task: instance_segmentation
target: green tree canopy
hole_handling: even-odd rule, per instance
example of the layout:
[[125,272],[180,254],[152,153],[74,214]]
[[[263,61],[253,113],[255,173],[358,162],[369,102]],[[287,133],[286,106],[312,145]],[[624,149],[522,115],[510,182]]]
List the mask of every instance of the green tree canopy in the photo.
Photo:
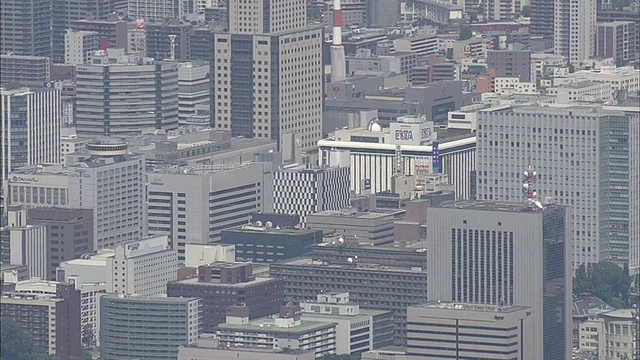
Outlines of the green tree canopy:
[[465,40],[469,39],[473,37],[473,33],[471,28],[468,26],[463,26],[460,28],[459,39],[460,40]]
[[593,264],[586,267],[582,265],[577,269],[573,284],[573,288],[574,294],[586,293],[590,293],[615,307],[623,307],[628,305],[630,285],[632,280],[627,267],[621,267],[614,263],[606,261],[603,261],[597,264]]
[[32,340],[28,334],[24,332],[22,328],[11,319],[7,318],[2,318],[0,321],[0,360],[54,360],[55,358],[43,353],[38,349],[35,348]]

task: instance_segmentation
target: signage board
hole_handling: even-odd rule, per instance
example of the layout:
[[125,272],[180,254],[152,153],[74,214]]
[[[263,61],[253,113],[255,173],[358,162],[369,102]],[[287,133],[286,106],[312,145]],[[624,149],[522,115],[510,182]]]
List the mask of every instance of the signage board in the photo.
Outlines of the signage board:
[[433,122],[413,123],[407,123],[395,122],[390,124],[390,143],[397,145],[419,145],[424,142],[428,142],[432,140],[434,131]]

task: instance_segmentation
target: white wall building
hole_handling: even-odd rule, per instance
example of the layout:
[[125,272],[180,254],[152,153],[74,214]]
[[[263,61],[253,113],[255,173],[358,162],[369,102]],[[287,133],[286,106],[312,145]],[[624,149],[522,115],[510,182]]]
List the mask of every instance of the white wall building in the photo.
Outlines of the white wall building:
[[592,317],[587,321],[580,324],[579,333],[579,350],[594,351],[599,355],[599,359],[605,360],[632,359],[634,355],[635,334],[637,330],[633,319],[633,314],[631,309],[621,309],[600,313]]
[[107,292],[112,293],[145,296],[159,296],[166,294],[167,282],[177,280],[178,259],[177,251],[169,248],[167,236],[154,236],[118,245],[115,249],[115,255],[106,259],[107,277]]
[[69,180],[66,169],[60,164],[53,165],[45,165],[25,167],[12,171],[9,177],[4,183],[5,199],[6,205],[23,205],[29,208],[33,207],[50,206],[68,206],[69,202]]
[[210,81],[209,74],[210,66],[207,62],[201,63],[188,62],[179,64],[178,73],[178,82],[179,86],[178,99],[178,108],[179,122],[182,124],[186,123],[188,118],[196,113],[196,106],[200,104],[208,104],[210,100]]
[[107,259],[115,256],[115,251],[111,249],[101,249],[103,250],[98,250],[96,254],[84,256],[79,259],[74,259],[61,262],[58,268],[57,279],[59,281],[69,282],[69,280],[73,278],[77,283],[106,283],[107,279]]
[[611,84],[611,91],[622,90],[627,90],[631,95],[639,91],[640,91],[640,69],[635,69],[632,67],[622,67],[618,68],[612,67],[603,67],[597,70],[582,70],[571,73],[565,74],[553,78],[553,86],[560,86],[569,83],[576,83],[584,81],[591,81]]
[[61,163],[64,167],[66,164],[66,156],[82,150],[86,148],[86,144],[92,140],[89,138],[85,138],[79,137],[75,134],[61,136]]
[[62,113],[61,91],[57,89],[40,89],[34,90],[27,88],[9,89],[0,87],[0,134],[3,144],[0,148],[0,180],[4,181],[12,170],[19,167],[35,165],[45,163],[58,163],[60,159],[60,132]]
[[168,236],[170,246],[178,251],[179,261],[185,261],[185,247],[186,243],[206,244],[220,240],[221,230],[246,224],[249,222],[252,213],[273,211],[273,175],[271,163],[246,163],[248,164],[223,166],[205,165],[172,169],[161,169],[149,174],[148,197],[148,234]]
[[499,94],[528,94],[532,95],[537,93],[536,82],[521,82],[519,77],[495,77],[495,92]]
[[94,52],[100,50],[100,35],[98,32],[90,31],[76,31],[68,29],[65,35],[65,64],[70,65],[79,65],[89,63]]
[[47,228],[43,225],[26,225],[26,218],[25,222],[16,227],[9,228],[10,256],[10,263],[18,265],[26,265],[29,277],[38,277],[46,279],[49,275],[49,262],[48,245]]
[[300,225],[305,228],[307,215],[326,210],[340,210],[349,206],[350,194],[350,167],[327,167],[313,168],[307,165],[293,164],[280,168],[273,176],[274,185],[273,189],[274,193],[273,209],[274,213],[299,215],[300,219]]
[[576,64],[583,60],[587,60],[594,54],[596,27],[596,7],[597,0],[554,0],[554,54],[564,56],[573,64]]
[[217,244],[218,245],[206,244],[185,244],[185,259],[184,263],[185,267],[197,268],[202,265],[208,265],[215,262],[235,262],[236,258],[235,245]]
[[556,103],[561,104],[568,104],[572,102],[587,101],[607,101],[612,100],[613,92],[609,83],[587,81],[562,85],[555,87],[550,87],[546,89],[548,95],[552,95],[556,96]]

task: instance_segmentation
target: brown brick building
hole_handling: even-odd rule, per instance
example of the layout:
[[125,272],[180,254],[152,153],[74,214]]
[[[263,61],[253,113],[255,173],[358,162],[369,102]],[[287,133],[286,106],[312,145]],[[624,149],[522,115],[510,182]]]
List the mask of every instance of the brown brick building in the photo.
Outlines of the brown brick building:
[[250,263],[213,263],[213,264],[198,267],[198,277],[169,283],[167,287],[167,293],[169,297],[197,297],[202,298],[203,316],[203,333],[214,333],[217,325],[225,322],[227,310],[240,306],[248,308],[249,318],[262,317],[277,313],[284,301],[284,282],[280,279],[257,277],[252,274],[253,268]]

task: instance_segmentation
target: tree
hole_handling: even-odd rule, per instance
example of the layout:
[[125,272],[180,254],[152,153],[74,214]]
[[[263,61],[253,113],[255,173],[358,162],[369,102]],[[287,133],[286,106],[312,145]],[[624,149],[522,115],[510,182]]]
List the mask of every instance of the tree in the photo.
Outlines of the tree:
[[473,37],[473,34],[471,28],[468,26],[463,26],[460,28],[459,39],[460,40],[465,40],[469,39]]
[[522,9],[521,13],[523,17],[530,17],[531,13],[530,12],[530,6],[523,6]]
[[90,347],[94,345],[95,336],[92,328],[90,324],[85,324],[82,329],[82,344],[86,347]]
[[631,0],[612,0],[611,5],[612,3],[612,8],[616,10],[623,10],[623,8],[631,5]]
[[624,307],[628,305],[630,287],[632,281],[627,266],[621,267],[614,263],[607,261],[603,261],[597,264],[593,264],[586,267],[582,264],[577,270],[574,279],[573,288],[574,294],[586,293],[590,293],[617,308]]
[[0,360],[55,360],[56,358],[45,354],[40,349],[36,349],[30,336],[24,332],[22,328],[11,319],[7,318],[2,318],[0,321]]

